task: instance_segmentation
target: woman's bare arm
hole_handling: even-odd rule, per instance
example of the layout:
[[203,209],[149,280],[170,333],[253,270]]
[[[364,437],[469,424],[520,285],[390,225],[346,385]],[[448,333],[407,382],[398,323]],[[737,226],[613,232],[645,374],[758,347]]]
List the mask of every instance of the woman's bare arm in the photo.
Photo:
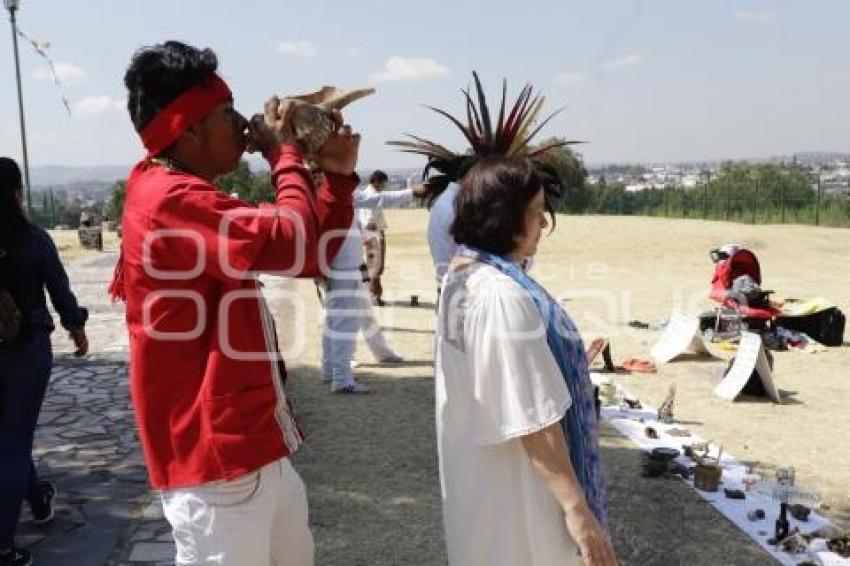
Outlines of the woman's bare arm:
[[546,428],[522,437],[521,441],[526,452],[531,460],[535,470],[564,511],[567,530],[579,547],[585,564],[595,566],[610,566],[618,564],[611,543],[595,517],[589,508],[572,466],[566,441],[560,423],[554,423]]

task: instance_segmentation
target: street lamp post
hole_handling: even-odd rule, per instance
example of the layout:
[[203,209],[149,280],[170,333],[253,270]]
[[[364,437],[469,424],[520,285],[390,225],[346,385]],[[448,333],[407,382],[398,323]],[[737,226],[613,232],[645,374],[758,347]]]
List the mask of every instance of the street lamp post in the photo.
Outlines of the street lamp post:
[[4,4],[10,15],[10,20],[12,32],[12,37],[17,85],[18,102],[24,173],[26,188],[28,215],[32,217],[31,187],[29,171],[25,124],[20,70],[17,37],[16,12],[20,4],[20,0],[4,0]]

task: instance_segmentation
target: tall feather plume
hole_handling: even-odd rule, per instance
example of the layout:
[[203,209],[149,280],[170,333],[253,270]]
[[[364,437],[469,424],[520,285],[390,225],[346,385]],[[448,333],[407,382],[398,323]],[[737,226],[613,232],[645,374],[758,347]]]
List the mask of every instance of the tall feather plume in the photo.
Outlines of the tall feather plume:
[[463,152],[455,152],[444,146],[412,134],[406,134],[407,140],[386,142],[403,152],[421,155],[427,158],[427,163],[423,170],[422,177],[429,190],[429,205],[452,182],[458,182],[480,157],[495,155],[512,156],[523,156],[531,159],[544,181],[549,194],[557,193],[560,188],[560,182],[554,169],[542,158],[550,150],[567,145],[582,142],[572,141],[559,142],[536,148],[531,147],[532,140],[549,121],[563,109],[558,109],[544,119],[538,120],[546,98],[540,94],[535,95],[530,84],[525,85],[511,105],[507,107],[507,81],[503,79],[500,106],[495,128],[482,83],[477,72],[472,71],[474,94],[471,89],[461,90],[465,103],[466,123],[444,110],[430,106],[425,106],[447,119],[461,131],[469,144],[469,149]]

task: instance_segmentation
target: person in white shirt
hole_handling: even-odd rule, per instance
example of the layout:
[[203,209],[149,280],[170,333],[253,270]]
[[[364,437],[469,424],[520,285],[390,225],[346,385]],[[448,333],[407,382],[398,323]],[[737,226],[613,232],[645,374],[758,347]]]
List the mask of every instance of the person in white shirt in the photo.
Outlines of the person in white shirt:
[[520,267],[525,258],[533,256],[547,223],[543,186],[528,159],[483,156],[464,177],[457,201],[451,232],[459,246],[446,275],[439,303],[435,357],[437,439],[445,534],[449,565],[515,566],[616,565],[616,558],[608,536],[604,480],[599,459],[598,426],[584,349],[577,330],[558,304]]
[[[356,212],[359,217],[364,233],[363,243],[366,251],[366,261],[369,278],[369,288],[373,303],[379,306],[384,306],[381,277],[384,271],[386,256],[386,232],[388,225],[382,207],[388,201],[376,199],[384,190],[388,182],[388,176],[382,170],[375,170],[370,177],[369,183],[363,191],[368,197],[373,199],[374,205],[361,207]],[[408,189],[412,187],[408,183]]]
[[450,228],[455,216],[454,202],[460,187],[457,183],[451,182],[437,198],[431,206],[427,229],[427,239],[435,270],[436,283],[439,287],[450,263],[455,254],[457,246],[451,233]]
[[[387,344],[382,331],[376,320],[364,279],[363,241],[359,219],[356,213],[341,247],[331,263],[329,276],[325,279],[324,310],[322,341],[322,370],[324,380],[330,383],[332,393],[368,393],[368,386],[355,380],[351,367],[358,333],[362,330],[366,343],[378,362],[398,362],[403,360]],[[355,211],[383,206],[393,206],[409,202],[423,193],[422,186],[395,191],[376,192],[363,189],[355,191],[353,198]]]

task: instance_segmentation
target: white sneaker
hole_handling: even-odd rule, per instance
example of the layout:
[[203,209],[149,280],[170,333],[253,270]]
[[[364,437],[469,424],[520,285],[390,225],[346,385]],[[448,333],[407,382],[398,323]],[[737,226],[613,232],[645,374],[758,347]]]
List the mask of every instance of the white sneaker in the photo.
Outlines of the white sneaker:
[[353,382],[343,383],[332,383],[330,389],[332,393],[347,394],[365,394],[369,393],[369,389],[365,384],[354,381]]
[[322,373],[322,377],[324,382],[329,384],[333,382],[347,383],[354,379],[352,373],[347,371],[342,371],[337,367],[333,367],[330,372],[323,370]]

